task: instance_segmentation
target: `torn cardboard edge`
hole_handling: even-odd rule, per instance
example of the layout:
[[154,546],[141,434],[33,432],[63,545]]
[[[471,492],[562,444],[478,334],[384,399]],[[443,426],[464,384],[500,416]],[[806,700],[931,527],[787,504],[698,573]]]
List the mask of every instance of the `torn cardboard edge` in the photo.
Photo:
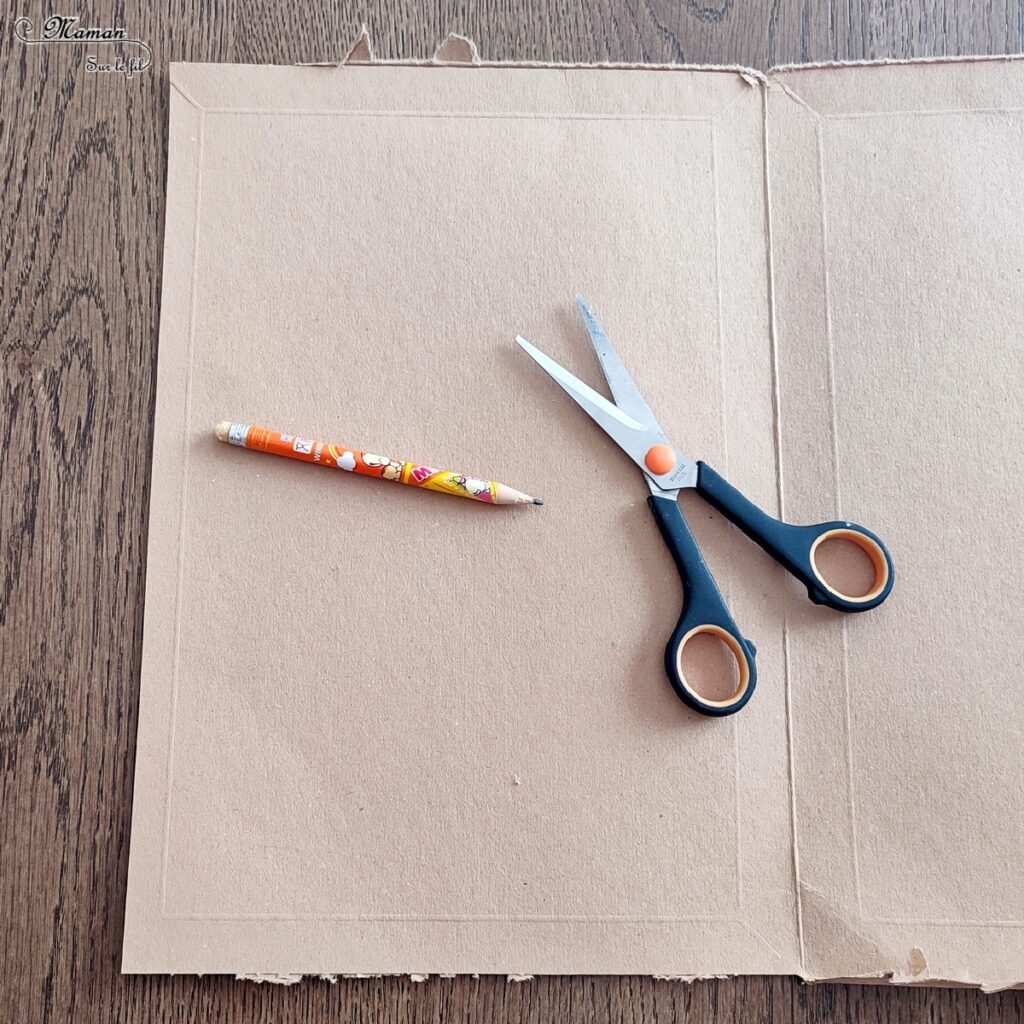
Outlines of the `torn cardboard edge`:
[[1024,60],[1024,53],[1008,54],[953,55],[906,58],[880,58],[838,61],[826,61],[786,64],[773,66],[768,72],[769,76],[779,73],[800,70],[903,66],[909,65],[988,62],[1010,62]]
[[367,26],[363,23],[359,34],[340,61],[300,62],[294,66],[336,68],[347,66],[449,67],[453,66],[516,69],[554,69],[696,71],[738,74],[749,86],[767,85],[775,75],[800,70],[906,66],[926,64],[993,62],[1012,62],[1024,60],[1024,54],[992,54],[932,56],[908,58],[879,58],[838,61],[824,61],[775,65],[765,71],[738,64],[663,63],[606,61],[596,62],[570,62],[521,60],[499,61],[481,59],[477,45],[470,37],[452,31],[437,47],[431,58],[383,58],[375,55]]
[[[416,985],[430,980],[431,974],[355,974],[332,974],[306,975],[300,974],[239,974],[235,976],[235,981],[247,981],[257,984],[269,984],[290,987],[307,979],[325,981],[333,985],[340,979],[347,980],[360,980],[377,979],[386,977],[407,978]],[[525,975],[509,974],[505,976],[506,984],[525,983],[536,979],[534,975]],[[457,974],[447,973],[438,973],[436,978],[451,980],[461,976]],[[478,973],[463,976],[478,979],[482,976]],[[666,976],[666,980],[672,980]]]
[[[913,973],[906,975],[889,972],[884,974],[822,979],[809,978],[799,975],[789,975],[808,985],[842,984],[855,985],[883,984],[909,988],[973,989],[987,995],[1024,988],[1023,982],[991,982],[978,984],[931,978]],[[237,974],[235,981],[247,981],[258,985],[265,984],[290,987],[309,980],[326,982],[334,986],[339,980],[364,980],[386,978],[408,978],[412,984],[426,983],[432,975],[411,973],[407,975],[338,973],[313,975],[293,974]],[[691,985],[697,982],[726,980],[745,976],[729,974],[709,974],[705,975],[650,975],[654,981]],[[505,976],[506,984],[528,983],[544,976],[510,974]],[[453,980],[463,976],[478,980],[482,977],[479,973],[464,975],[440,973],[435,976],[443,980]]]
[[[1024,989],[1024,981],[1018,980],[975,982],[952,978],[930,977],[927,973],[927,959],[920,947],[913,947],[907,969],[882,971],[842,977],[816,977],[804,973],[787,975],[807,985],[842,984],[865,985],[878,984],[912,988],[974,989],[986,994],[995,994],[1004,991]],[[408,978],[414,985],[430,980],[430,973],[389,974],[377,973],[334,973],[328,974],[237,974],[234,980],[288,987],[311,979],[335,984],[339,980],[363,980],[389,977]],[[690,985],[700,981],[725,980],[746,975],[711,973],[707,974],[650,974],[652,980]],[[527,983],[545,975],[521,974],[506,974],[506,984]],[[434,976],[440,979],[455,979],[462,976],[477,979],[483,976],[476,972],[471,974],[439,973]]]
[[475,41],[458,33],[450,33],[436,49],[431,58],[383,58],[375,55],[366,25],[340,61],[300,62],[293,66],[306,67],[320,67],[334,69],[346,66],[403,67],[460,67],[516,69],[579,69],[708,71],[737,74],[752,87],[767,80],[764,73],[741,65],[726,65],[626,62],[584,62],[504,61],[481,60]]

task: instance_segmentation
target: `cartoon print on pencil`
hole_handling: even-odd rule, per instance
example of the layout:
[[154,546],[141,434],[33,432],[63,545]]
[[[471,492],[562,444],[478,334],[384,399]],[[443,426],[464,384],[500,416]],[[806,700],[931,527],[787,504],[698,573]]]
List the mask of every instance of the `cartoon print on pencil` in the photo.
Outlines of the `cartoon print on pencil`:
[[492,501],[491,488],[489,482],[471,478],[463,478],[465,488],[474,498],[484,501]]
[[430,467],[417,465],[412,468],[410,475],[413,482],[417,484],[422,484],[432,476],[434,476],[438,471]]
[[328,445],[328,449],[336,468],[351,472],[355,469],[356,461],[353,451],[348,450],[342,450],[333,445]]
[[330,443],[285,434],[255,425],[223,421],[216,424],[214,432],[218,440],[224,443],[329,467],[362,474],[492,504],[543,504],[540,500],[493,482],[413,463],[407,463]]
[[365,465],[372,468],[382,468],[382,478],[388,480],[398,480],[401,475],[403,464],[388,458],[368,453],[363,453],[362,460]]
[[491,501],[492,496],[489,482],[467,477],[461,474],[447,474],[448,481],[454,488],[464,491],[473,498],[484,501]]

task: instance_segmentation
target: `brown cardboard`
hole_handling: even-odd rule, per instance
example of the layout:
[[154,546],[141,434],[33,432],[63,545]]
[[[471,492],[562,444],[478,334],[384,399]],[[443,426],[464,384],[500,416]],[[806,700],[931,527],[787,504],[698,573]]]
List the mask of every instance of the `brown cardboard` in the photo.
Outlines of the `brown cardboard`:
[[[411,972],[878,975],[997,984],[1021,978],[1020,907],[1019,666],[1020,605],[1012,586],[1024,558],[1002,528],[1015,501],[1024,423],[1011,399],[1021,294],[1015,165],[1020,129],[1020,107],[1022,65],[999,64],[786,71],[769,80],[729,71],[457,67],[266,67],[175,65],[141,709],[123,970],[261,975]],[[671,439],[714,465],[767,510],[796,519],[857,518],[890,540],[899,579],[890,601],[852,620],[815,608],[772,561],[691,494],[682,504],[738,621],[758,646],[759,693],[738,717],[699,720],[671,695],[660,661],[682,597],[635,470],[512,343],[517,330],[596,385],[601,377],[571,303],[576,290],[589,297]],[[497,478],[545,498],[545,508],[493,509],[224,448],[211,432],[221,418],[256,421]]]
[[827,616],[796,599],[786,606],[804,971],[816,976],[894,971],[897,976],[997,984],[1021,979],[1024,967],[1021,837],[1024,809],[1019,749],[1024,717],[1020,655],[1014,649],[1024,623],[1018,585],[1024,553],[1006,527],[1019,517],[1024,422],[1019,405],[1024,298],[1020,160],[1024,106],[1024,63],[961,63],[798,70],[776,74],[767,97],[783,509],[793,519],[836,515],[870,521],[892,546],[898,582],[882,612],[842,620],[838,634],[814,626]]

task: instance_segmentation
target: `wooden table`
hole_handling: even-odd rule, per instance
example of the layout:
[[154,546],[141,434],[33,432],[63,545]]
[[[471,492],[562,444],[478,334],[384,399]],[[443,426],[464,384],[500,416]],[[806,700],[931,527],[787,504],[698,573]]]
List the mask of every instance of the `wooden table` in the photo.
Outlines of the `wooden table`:
[[[87,25],[121,25],[153,48],[154,65],[133,77],[88,72],[86,46],[27,45],[15,37],[13,16],[0,23],[0,161],[2,168],[0,314],[0,553],[0,1018],[13,1024],[56,1021],[323,1021],[548,1020],[1021,1021],[1024,992],[984,996],[973,991],[800,984],[789,978],[750,978],[682,984],[637,977],[547,978],[508,984],[504,978],[306,982],[290,988],[211,977],[121,977],[118,972],[127,862],[137,705],[164,210],[169,60],[286,63],[339,59],[366,21],[378,56],[428,56],[450,29],[473,36],[484,59],[741,63],[758,67],[802,61],[1010,52],[1024,49],[1024,23],[1016,0],[849,0],[831,4],[792,0],[488,0],[479,4],[441,0],[417,10],[405,2],[325,0],[300,17],[291,4],[234,0],[208,10],[191,0],[176,0],[167,14],[102,1],[90,6]],[[25,4],[38,29],[50,9]]]

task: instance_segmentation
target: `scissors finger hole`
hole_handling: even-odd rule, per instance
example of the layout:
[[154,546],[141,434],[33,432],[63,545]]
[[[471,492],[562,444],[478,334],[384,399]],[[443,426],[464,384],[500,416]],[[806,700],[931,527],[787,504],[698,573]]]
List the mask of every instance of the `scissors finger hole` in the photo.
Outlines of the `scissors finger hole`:
[[872,600],[882,593],[889,581],[889,565],[881,546],[870,538],[854,530],[837,528],[826,532],[816,539],[810,551],[811,564],[821,584],[832,594],[849,602],[864,602]]
[[745,655],[737,640],[724,629],[715,625],[708,624],[693,627],[683,637],[676,652],[676,669],[684,687],[701,703],[717,708],[726,708],[740,700],[746,692],[750,682],[750,669]]

